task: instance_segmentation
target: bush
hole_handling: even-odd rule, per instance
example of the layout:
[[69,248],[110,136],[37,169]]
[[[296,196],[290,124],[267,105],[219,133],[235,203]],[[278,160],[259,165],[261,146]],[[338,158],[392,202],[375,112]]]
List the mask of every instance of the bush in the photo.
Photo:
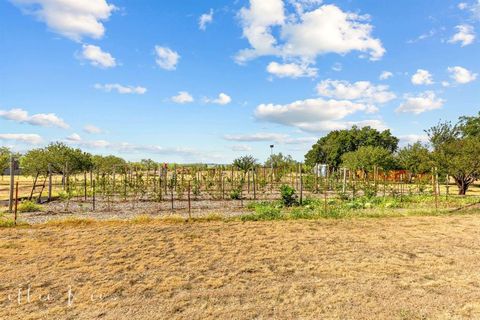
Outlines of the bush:
[[259,206],[255,208],[255,213],[243,215],[239,218],[243,221],[262,221],[279,220],[284,218],[284,216],[279,208],[274,207],[270,206]]
[[35,212],[42,211],[42,206],[32,201],[22,201],[18,206],[18,211],[21,212],[25,213],[26,212]]
[[233,200],[240,200],[241,198],[241,193],[239,189],[233,189],[230,193],[230,198]]
[[283,205],[287,207],[289,207],[297,204],[297,197],[295,193],[295,189],[287,185],[283,185],[280,187],[280,191]]

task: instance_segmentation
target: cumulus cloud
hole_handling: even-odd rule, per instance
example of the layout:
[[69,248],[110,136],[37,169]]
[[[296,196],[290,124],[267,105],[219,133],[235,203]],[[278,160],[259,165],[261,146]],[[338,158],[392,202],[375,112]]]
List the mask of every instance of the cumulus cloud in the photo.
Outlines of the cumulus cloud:
[[213,22],[213,9],[209,9],[211,10],[207,13],[202,14],[199,19],[199,29],[203,31],[207,30],[206,29],[207,24],[209,24]]
[[436,94],[432,91],[427,91],[415,96],[407,95],[404,102],[396,109],[396,112],[401,113],[407,113],[420,114],[425,112],[434,110],[442,108],[445,101],[443,99],[436,97]]
[[36,126],[49,127],[56,127],[66,129],[70,126],[62,119],[53,113],[41,113],[37,114],[29,115],[28,111],[24,110],[20,108],[15,108],[10,110],[0,110],[0,118],[13,121],[20,123],[25,123]]
[[281,78],[289,77],[290,78],[309,77],[313,77],[317,76],[317,69],[308,66],[308,64],[286,63],[281,64],[276,62],[270,62],[267,68],[267,72]]
[[206,101],[208,104],[208,102],[221,105],[226,105],[230,103],[231,103],[232,100],[230,96],[222,92],[222,93],[219,94],[217,98],[213,99],[208,99],[207,97]]
[[102,90],[106,92],[116,91],[121,94],[142,94],[146,93],[147,89],[143,87],[139,86],[126,86],[118,84],[95,84],[94,87],[95,89]]
[[375,85],[367,81],[360,81],[353,83],[345,81],[326,79],[319,83],[316,88],[319,95],[326,97],[338,99],[355,100],[372,103],[380,103],[382,104],[390,101],[396,98],[396,96],[393,92],[389,91],[389,86],[385,85]]
[[[313,99],[300,100],[287,104],[262,104],[257,107],[255,111],[255,117],[260,120],[295,127],[305,131],[312,131],[316,132],[327,131],[357,124],[361,125],[360,122],[346,122],[344,118],[358,112],[371,113],[376,111],[376,108],[366,104],[353,102],[348,100],[325,100],[321,98]],[[376,126],[380,122],[373,122]]]
[[180,104],[190,103],[194,101],[194,98],[186,91],[181,91],[177,93],[179,94],[178,95],[171,97],[171,101]]
[[382,80],[386,80],[392,77],[393,77],[393,73],[389,71],[384,71],[380,74],[379,79]]
[[39,144],[43,142],[43,138],[40,135],[36,134],[22,134],[4,133],[0,133],[0,140],[5,141],[13,141],[22,143],[33,144]]
[[464,47],[473,43],[476,37],[475,32],[473,26],[465,24],[461,25],[459,25],[454,28],[458,31],[449,39],[448,43],[461,43],[461,47]]
[[430,72],[426,70],[422,69],[418,69],[415,74],[411,77],[411,80],[412,84],[417,85],[430,85],[434,83],[433,80],[433,78]]
[[111,54],[102,50],[99,46],[84,44],[82,47],[82,51],[80,56],[81,58],[89,61],[91,65],[98,67],[105,68],[111,68],[117,66],[116,60]]
[[166,70],[170,71],[175,70],[180,58],[180,55],[176,52],[167,47],[163,47],[159,45],[155,46],[156,57],[156,61],[157,65]]
[[96,39],[103,37],[105,30],[103,22],[107,21],[111,14],[117,8],[104,0],[90,0],[86,1],[72,0],[10,0],[16,5],[22,9],[25,13],[34,15],[38,19],[44,22],[52,31],[75,41],[79,41],[84,37],[90,37]]
[[450,67],[447,69],[450,74],[450,76],[456,83],[461,84],[465,84],[474,81],[477,77],[478,74],[474,73],[471,71],[465,68],[458,66],[454,66],[456,67]]
[[84,126],[83,131],[89,134],[99,134],[103,133],[103,130],[93,125],[89,124]]
[[[242,63],[260,56],[273,55],[288,59],[298,59],[311,62],[319,55],[330,53],[346,54],[352,51],[358,51],[369,54],[372,60],[378,60],[384,55],[385,51],[380,40],[372,37],[371,33],[373,28],[368,22],[369,16],[349,12],[345,12],[335,5],[324,5],[309,11],[304,11],[305,6],[299,5],[303,9],[293,13],[286,12],[284,2],[280,0],[250,0],[250,6],[242,8],[239,13],[243,31],[243,35],[248,41],[251,47],[240,51],[236,56],[236,61]],[[273,32],[276,28],[280,32]],[[317,0],[314,5],[319,5]]]

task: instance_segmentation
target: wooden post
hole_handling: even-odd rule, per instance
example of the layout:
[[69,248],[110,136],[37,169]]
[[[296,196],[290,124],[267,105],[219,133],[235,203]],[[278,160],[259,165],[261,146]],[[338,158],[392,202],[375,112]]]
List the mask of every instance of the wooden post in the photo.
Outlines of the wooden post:
[[52,179],[51,164],[48,164],[48,178],[49,182],[48,189],[48,202],[50,202],[52,198]]
[[13,212],[14,200],[14,182],[14,172],[15,162],[13,155],[11,155],[10,158],[10,181],[9,200],[9,212]]
[[300,182],[299,181],[300,185],[300,205],[302,205],[303,201],[303,180],[302,169],[302,165],[300,162],[299,166]]
[[18,202],[18,190],[19,186],[18,185],[18,180],[16,183],[15,193],[15,197],[14,214],[14,224],[16,227],[17,223],[17,218]]
[[191,199],[190,195],[191,189],[190,179],[188,182],[188,205],[189,221],[191,218]]
[[256,170],[254,167],[252,170],[253,187],[253,195],[255,201],[256,199],[256,177],[255,179]]
[[96,203],[95,205],[96,197],[95,199],[96,187],[96,180],[93,180],[92,187],[92,211],[95,211],[95,207]]
[[343,168],[343,175],[342,188],[342,192],[344,193],[346,192],[346,188],[347,172],[346,174],[347,170],[346,168]]
[[446,198],[448,201],[449,193],[449,176],[447,173],[446,178]]
[[87,201],[87,174],[85,170],[84,175],[84,201]]
[[173,194],[174,188],[173,184],[170,189],[171,193],[171,210],[174,211],[174,196]]

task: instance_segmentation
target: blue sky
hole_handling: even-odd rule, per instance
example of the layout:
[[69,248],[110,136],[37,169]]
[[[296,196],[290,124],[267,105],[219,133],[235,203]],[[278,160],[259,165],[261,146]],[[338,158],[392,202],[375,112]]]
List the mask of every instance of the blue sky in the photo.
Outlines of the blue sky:
[[1,0],[0,9],[0,144],[22,151],[56,141],[62,141],[96,154],[115,154],[131,160],[146,158],[170,162],[208,162],[225,163],[242,154],[252,154],[262,161],[270,154],[269,145],[274,144],[276,150],[300,160],[315,140],[332,130],[367,125],[382,129],[388,128],[405,143],[426,139],[422,131],[440,120],[456,120],[459,116],[476,114],[480,110],[479,59],[480,1],[435,0],[431,1],[353,1],[285,0],[200,1],[54,0]]

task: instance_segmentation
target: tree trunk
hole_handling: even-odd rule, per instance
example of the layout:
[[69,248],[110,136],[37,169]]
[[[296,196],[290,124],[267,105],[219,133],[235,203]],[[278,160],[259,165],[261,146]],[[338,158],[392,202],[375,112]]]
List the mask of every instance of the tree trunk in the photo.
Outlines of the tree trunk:
[[454,177],[456,184],[458,188],[458,195],[466,195],[466,193],[470,185],[470,182],[465,179]]

